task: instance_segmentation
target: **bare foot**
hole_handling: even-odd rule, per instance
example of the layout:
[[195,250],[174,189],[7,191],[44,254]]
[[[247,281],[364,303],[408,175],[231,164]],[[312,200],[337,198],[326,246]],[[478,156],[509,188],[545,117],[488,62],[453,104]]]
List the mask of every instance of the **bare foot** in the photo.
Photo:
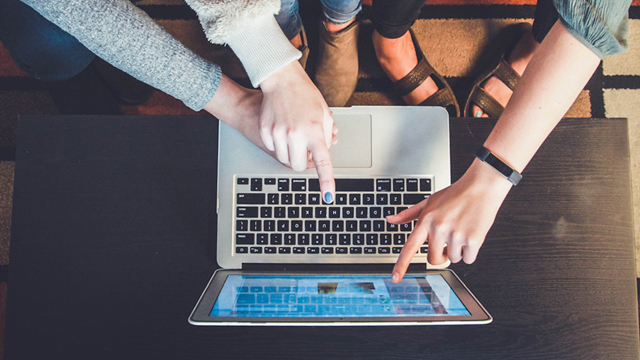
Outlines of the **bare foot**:
[[[522,75],[539,44],[534,39],[531,31],[527,31],[522,37],[506,60],[518,74]],[[513,92],[509,87],[496,77],[492,76],[480,86],[493,97],[505,108]],[[489,117],[480,107],[473,104],[472,109],[472,113],[474,117]]]
[[[412,41],[411,34],[408,32],[399,38],[395,39],[390,39],[384,37],[374,30],[372,38],[378,61],[385,72],[391,81],[395,82],[401,79],[409,73],[418,63],[416,51]],[[402,97],[408,105],[415,105],[419,104],[439,90],[437,86],[430,76],[419,86],[410,93]]]

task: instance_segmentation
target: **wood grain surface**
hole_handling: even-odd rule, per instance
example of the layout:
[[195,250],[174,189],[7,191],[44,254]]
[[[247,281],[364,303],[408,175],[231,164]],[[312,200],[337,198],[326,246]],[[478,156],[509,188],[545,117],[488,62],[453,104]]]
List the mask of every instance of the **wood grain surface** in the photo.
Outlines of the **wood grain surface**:
[[[19,120],[6,335],[6,359],[62,358],[69,359],[579,359],[638,359],[639,340],[629,172],[629,150],[626,119],[564,119],[525,170],[522,182],[510,192],[474,265],[454,264],[452,268],[495,318],[492,324],[479,326],[389,327],[197,327],[187,324],[187,318],[216,265],[210,250],[215,241],[214,213],[217,123],[208,117],[24,117]],[[451,121],[452,179],[459,178],[473,159],[473,153],[491,131],[494,120],[456,119]]]

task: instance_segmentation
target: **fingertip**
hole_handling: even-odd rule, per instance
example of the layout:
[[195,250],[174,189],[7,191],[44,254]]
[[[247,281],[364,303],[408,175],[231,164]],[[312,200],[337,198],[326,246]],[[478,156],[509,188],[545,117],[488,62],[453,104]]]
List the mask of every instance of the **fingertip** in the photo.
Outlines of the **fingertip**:
[[394,271],[392,275],[392,280],[394,283],[398,283],[401,279],[402,278],[400,273],[395,271]]

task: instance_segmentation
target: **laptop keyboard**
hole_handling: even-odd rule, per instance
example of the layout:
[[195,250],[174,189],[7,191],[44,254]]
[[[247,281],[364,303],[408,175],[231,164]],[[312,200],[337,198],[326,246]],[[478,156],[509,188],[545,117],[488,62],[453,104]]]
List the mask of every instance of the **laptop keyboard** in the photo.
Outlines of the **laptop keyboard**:
[[[385,216],[396,214],[425,199],[432,193],[433,178],[423,176],[352,178],[336,178],[336,198],[332,204],[326,204],[322,199],[318,178],[290,177],[248,177],[237,176],[235,190],[235,222],[234,226],[235,252],[239,254],[289,254],[293,256],[305,254],[324,256],[339,255],[374,255],[387,256],[391,254],[399,254],[416,222],[400,225],[388,223]],[[418,252],[427,253],[427,243]]]

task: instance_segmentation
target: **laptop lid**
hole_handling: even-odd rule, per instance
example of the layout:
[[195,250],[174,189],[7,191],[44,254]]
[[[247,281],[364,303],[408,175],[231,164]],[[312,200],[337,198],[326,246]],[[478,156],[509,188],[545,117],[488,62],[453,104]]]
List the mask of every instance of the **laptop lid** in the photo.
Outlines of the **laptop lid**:
[[[335,122],[339,129],[338,143],[330,149],[336,181],[342,183],[342,179],[372,179],[374,185],[379,181],[392,180],[396,177],[405,177],[429,183],[430,191],[435,192],[450,185],[449,125],[447,111],[440,107],[386,106],[366,106],[367,107],[332,108]],[[314,168],[299,173],[283,166],[278,161],[262,151],[229,126],[221,123],[219,133],[218,213],[217,262],[223,269],[241,269],[243,263],[395,263],[398,253],[372,254],[360,253],[356,255],[348,253],[338,256],[320,253],[250,253],[250,247],[236,246],[237,227],[242,221],[237,206],[244,194],[252,194],[250,182],[254,179],[299,179],[305,184],[304,194],[314,193],[312,178],[318,180]],[[426,263],[426,256],[416,256],[413,262]],[[256,205],[250,210],[257,211],[262,206]],[[270,185],[275,193],[277,188],[276,184]],[[251,238],[251,229],[246,229]],[[255,243],[255,239],[247,239]]]

